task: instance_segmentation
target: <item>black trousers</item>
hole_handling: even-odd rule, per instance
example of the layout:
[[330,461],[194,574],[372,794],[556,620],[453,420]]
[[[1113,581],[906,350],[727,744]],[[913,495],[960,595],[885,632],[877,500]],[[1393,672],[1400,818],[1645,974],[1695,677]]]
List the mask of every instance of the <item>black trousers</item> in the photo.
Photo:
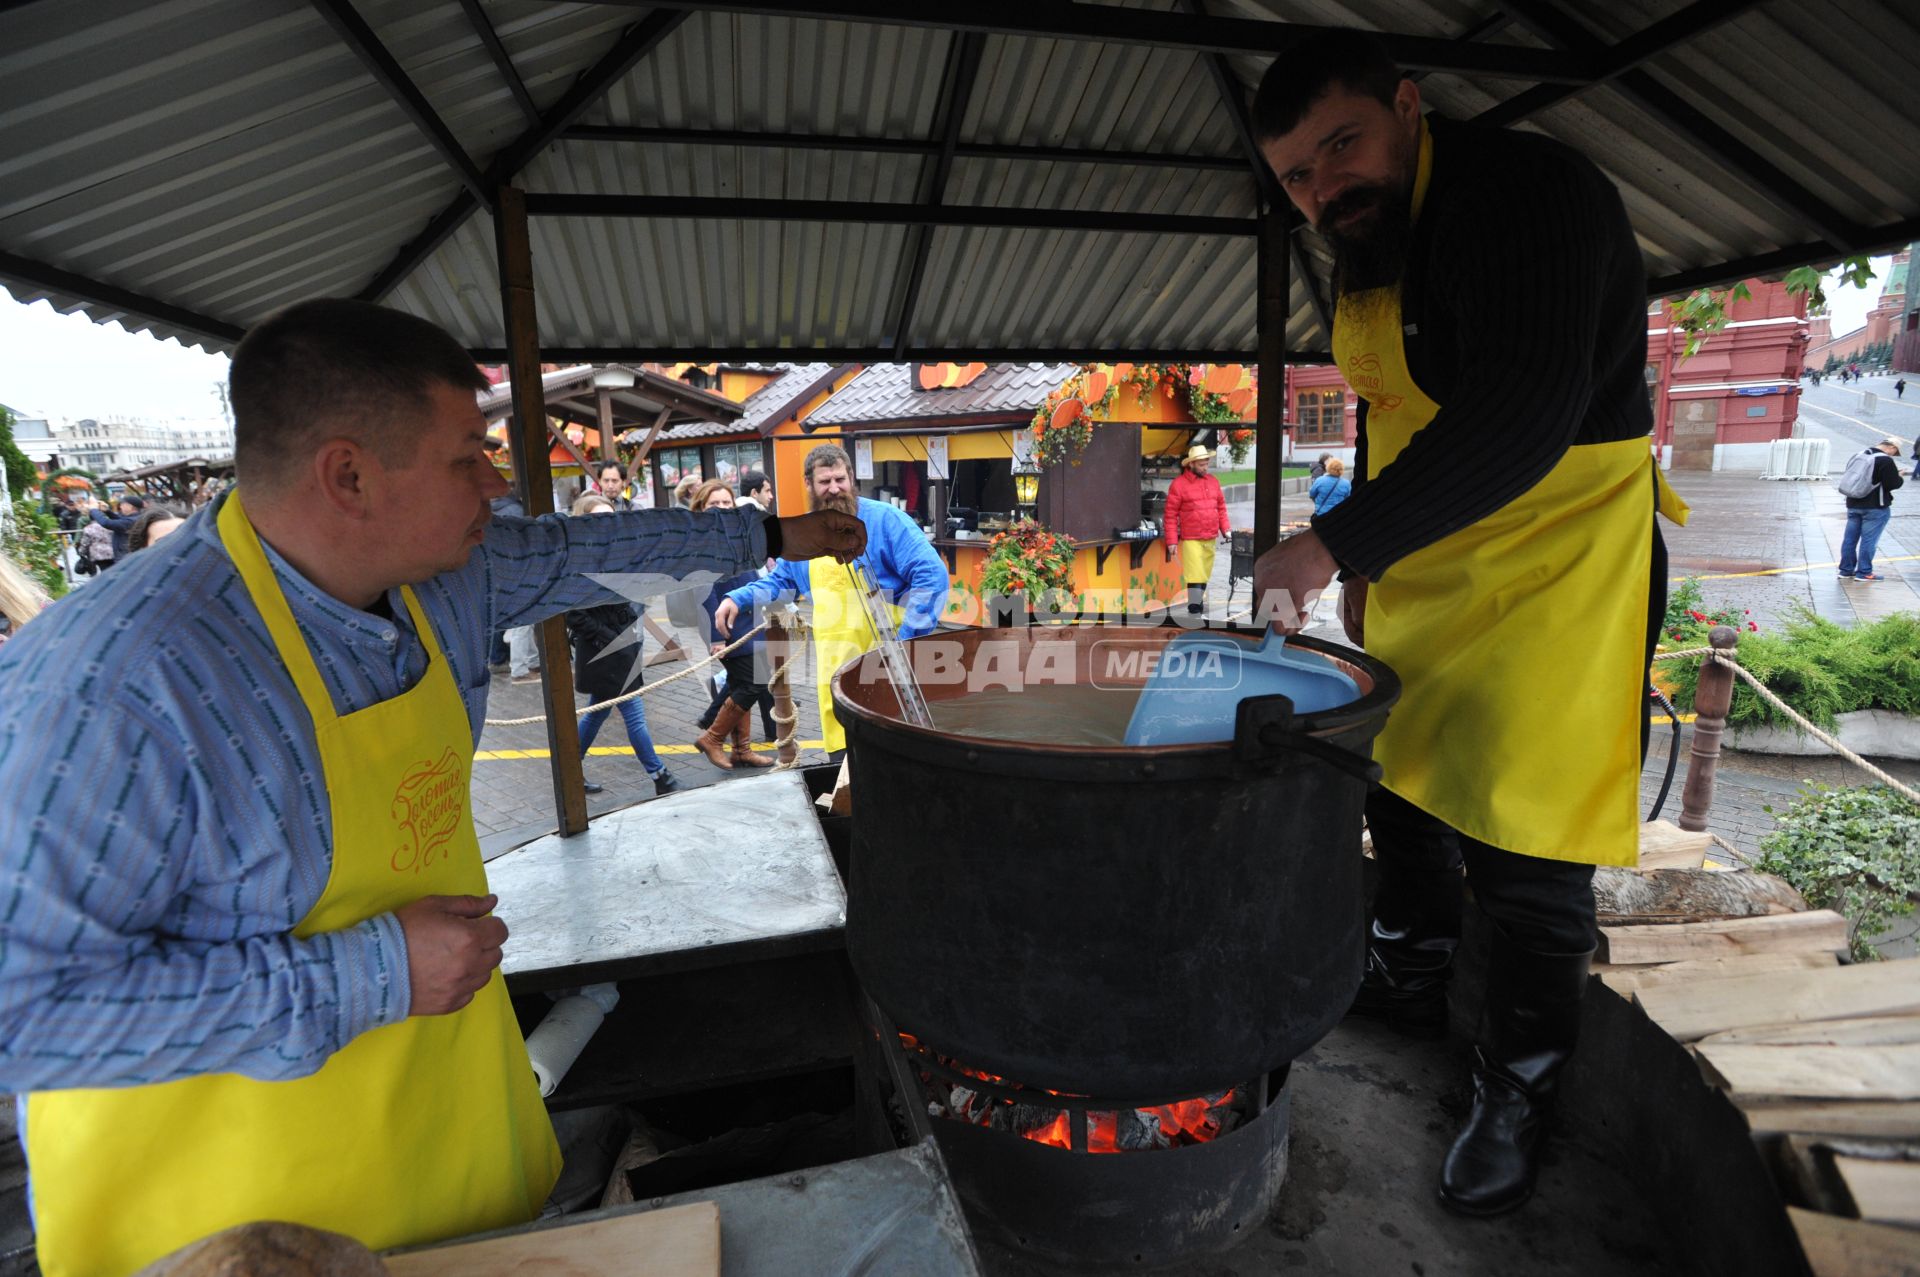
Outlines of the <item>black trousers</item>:
[[[1460,872],[1463,865],[1478,907],[1522,949],[1544,954],[1570,954],[1591,950],[1597,941],[1591,865],[1526,856],[1496,848],[1457,831],[1443,821],[1383,788],[1369,796],[1366,814],[1381,875],[1374,915],[1393,930],[1410,929],[1429,936],[1459,936],[1463,901]],[[1666,603],[1667,550],[1656,522],[1650,571],[1646,651],[1650,663]],[[1641,721],[1641,755],[1646,756],[1648,721],[1644,712]]]
[[1591,950],[1597,941],[1591,865],[1526,856],[1496,848],[1462,833],[1392,792],[1377,788],[1368,799],[1366,813],[1381,877],[1373,914],[1387,927],[1428,936],[1459,936],[1464,898],[1460,873],[1463,864],[1478,906],[1519,948],[1543,954],[1570,954]]

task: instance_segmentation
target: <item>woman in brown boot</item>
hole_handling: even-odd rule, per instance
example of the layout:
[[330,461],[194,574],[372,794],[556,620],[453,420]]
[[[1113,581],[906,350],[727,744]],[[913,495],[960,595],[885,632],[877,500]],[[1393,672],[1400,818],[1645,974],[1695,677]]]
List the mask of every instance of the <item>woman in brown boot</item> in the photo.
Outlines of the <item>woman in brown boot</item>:
[[[709,763],[724,770],[769,768],[776,765],[774,759],[755,754],[751,748],[752,709],[767,690],[758,680],[761,636],[757,635],[728,654],[721,663],[726,673],[725,699],[721,703],[710,728],[693,743]],[[758,574],[751,570],[715,583],[704,603],[710,652],[717,652],[726,646],[713,628],[713,613],[729,591],[753,580]],[[704,482],[693,494],[688,507],[695,512],[735,508],[735,495],[723,479]]]

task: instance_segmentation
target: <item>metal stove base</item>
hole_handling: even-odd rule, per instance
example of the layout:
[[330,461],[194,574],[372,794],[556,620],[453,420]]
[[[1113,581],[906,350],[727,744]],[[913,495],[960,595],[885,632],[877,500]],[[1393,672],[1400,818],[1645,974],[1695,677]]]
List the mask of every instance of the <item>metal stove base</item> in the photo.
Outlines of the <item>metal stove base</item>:
[[1269,1104],[1253,1121],[1210,1142],[1173,1149],[1117,1154],[1077,1153],[954,1121],[934,1120],[931,1125],[975,1232],[1015,1251],[1061,1266],[1107,1271],[1129,1267],[1147,1268],[1226,1250],[1265,1219],[1276,1202],[1287,1173],[1291,1094],[1284,1068],[1268,1076]]

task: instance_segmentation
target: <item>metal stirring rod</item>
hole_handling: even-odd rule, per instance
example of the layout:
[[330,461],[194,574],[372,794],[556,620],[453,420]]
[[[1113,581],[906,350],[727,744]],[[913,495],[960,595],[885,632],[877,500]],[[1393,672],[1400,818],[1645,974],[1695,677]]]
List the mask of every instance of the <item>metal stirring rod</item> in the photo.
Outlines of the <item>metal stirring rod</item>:
[[916,726],[931,728],[933,724],[929,708],[917,681],[905,644],[901,641],[878,587],[864,563],[857,560],[846,565],[851,581],[863,600],[868,621],[905,721]]

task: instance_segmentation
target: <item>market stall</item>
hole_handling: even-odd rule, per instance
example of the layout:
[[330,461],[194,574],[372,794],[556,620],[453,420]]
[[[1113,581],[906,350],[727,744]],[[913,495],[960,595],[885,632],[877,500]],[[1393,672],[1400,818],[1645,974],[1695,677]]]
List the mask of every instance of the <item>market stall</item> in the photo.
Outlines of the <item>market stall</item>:
[[946,621],[974,625],[985,620],[982,580],[997,537],[1028,518],[1072,544],[1071,590],[1078,610],[1113,614],[1158,610],[1184,596],[1183,585],[1160,534],[1165,494],[1190,443],[1209,438],[1245,457],[1256,403],[1251,368],[1237,365],[943,363],[869,366],[804,421],[783,452],[836,442],[852,455],[862,495],[896,504],[918,522],[946,563],[951,581]]

